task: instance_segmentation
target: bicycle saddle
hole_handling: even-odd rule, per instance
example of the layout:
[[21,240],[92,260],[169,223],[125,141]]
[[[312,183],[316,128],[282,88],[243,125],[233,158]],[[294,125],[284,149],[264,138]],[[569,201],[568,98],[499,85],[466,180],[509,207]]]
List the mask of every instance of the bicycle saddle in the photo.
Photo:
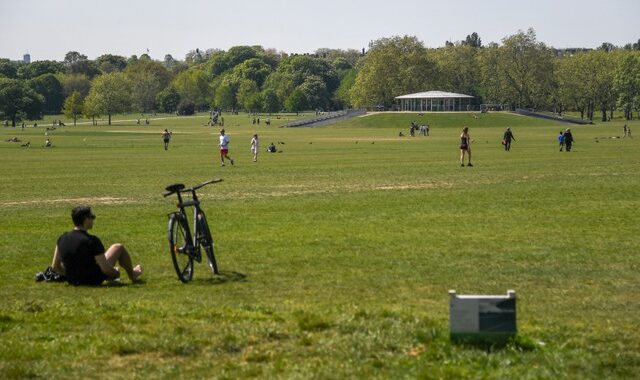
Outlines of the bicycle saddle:
[[185,185],[180,183],[176,184],[173,184],[166,187],[166,191],[171,192],[176,192],[184,189],[185,187]]

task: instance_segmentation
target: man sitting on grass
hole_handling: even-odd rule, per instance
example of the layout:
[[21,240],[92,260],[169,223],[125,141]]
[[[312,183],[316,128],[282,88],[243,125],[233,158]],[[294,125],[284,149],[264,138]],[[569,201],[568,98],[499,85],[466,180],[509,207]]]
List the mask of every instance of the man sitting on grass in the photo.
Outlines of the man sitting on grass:
[[53,259],[52,267],[55,272],[65,275],[68,282],[73,285],[99,285],[106,280],[117,280],[121,274],[114,264],[118,263],[126,271],[130,280],[135,283],[140,281],[139,278],[142,273],[142,269],[140,265],[133,267],[130,255],[122,244],[114,244],[106,251],[100,239],[87,233],[87,230],[92,228],[95,217],[90,208],[85,206],[79,206],[72,210],[71,215],[75,228],[59,237],[56,246]]

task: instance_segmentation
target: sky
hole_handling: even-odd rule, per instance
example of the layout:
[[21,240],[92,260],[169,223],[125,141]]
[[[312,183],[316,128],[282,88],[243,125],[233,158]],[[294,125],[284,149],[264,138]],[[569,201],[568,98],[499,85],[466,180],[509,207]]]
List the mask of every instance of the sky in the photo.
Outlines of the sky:
[[415,35],[428,47],[441,47],[448,41],[462,40],[470,33],[477,32],[484,43],[500,42],[503,38],[534,27],[539,41],[556,48],[579,47],[595,48],[605,42],[621,45],[640,40],[640,0],[479,0],[398,0],[392,1],[364,0],[234,0],[230,1],[200,0],[0,0],[0,58],[21,59],[24,53],[30,53],[32,61],[48,59],[62,61],[67,51],[77,51],[93,59],[107,53],[125,56],[140,55],[148,51],[152,58],[162,60],[167,53],[181,60],[190,50],[223,49],[238,45],[260,45],[289,53],[311,53],[320,48],[363,49],[373,40],[399,35]]

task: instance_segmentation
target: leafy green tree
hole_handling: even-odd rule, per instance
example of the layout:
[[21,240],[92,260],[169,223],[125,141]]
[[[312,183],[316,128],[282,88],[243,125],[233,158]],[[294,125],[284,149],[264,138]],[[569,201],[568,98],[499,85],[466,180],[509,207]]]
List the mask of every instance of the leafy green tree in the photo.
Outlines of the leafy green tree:
[[346,58],[342,57],[338,57],[330,63],[332,64],[332,65],[334,69],[338,72],[352,69],[353,67],[347,60]]
[[499,49],[497,71],[492,74],[499,77],[504,84],[501,88],[501,92],[499,102],[514,104],[519,107],[526,107],[539,108],[549,104],[554,88],[554,69],[553,52],[542,43],[537,41],[534,29],[529,29],[526,33],[521,31],[516,34],[503,39],[503,44]]
[[447,91],[471,95],[478,95],[480,84],[480,70],[476,56],[479,50],[470,44],[454,44],[454,45],[432,51],[431,55],[437,64],[438,70],[438,88],[442,90]]
[[624,55],[618,64],[614,74],[614,84],[618,97],[618,106],[623,110],[626,121],[633,119],[633,111],[640,103],[640,55],[633,53],[629,53]]
[[303,92],[300,88],[296,88],[289,96],[285,101],[285,108],[289,111],[298,113],[306,108],[307,108],[307,101]]
[[315,76],[321,78],[330,93],[336,90],[339,84],[339,78],[337,73],[331,64],[327,60],[312,57],[304,54],[304,56],[297,56],[289,57],[281,61],[277,71],[286,75],[292,82],[294,88],[300,85],[310,76]]
[[36,61],[28,64],[24,64],[19,67],[18,72],[18,77],[22,79],[30,79],[46,74],[55,74],[60,73],[64,71],[64,67],[61,63],[54,61],[47,60],[43,61]]
[[179,64],[179,61],[174,58],[171,54],[166,54],[164,58],[163,63],[164,67],[168,70],[170,70]]
[[243,104],[244,109],[251,113],[258,112],[263,109],[263,100],[261,92],[256,92],[249,95],[244,99]]
[[335,93],[336,103],[340,108],[347,108],[352,107],[351,96],[351,90],[355,82],[357,74],[357,69],[351,69],[346,71],[342,77],[340,84],[338,88]]
[[315,55],[319,57],[327,60],[332,63],[337,70],[342,70],[348,67],[337,67],[335,63],[338,60],[344,59],[348,64],[350,68],[356,67],[358,61],[362,58],[363,54],[359,50],[353,49],[348,49],[344,50],[340,49],[320,48],[315,51]]
[[193,67],[177,75],[172,82],[172,84],[179,93],[182,100],[191,100],[196,106],[196,108],[202,108],[210,104],[212,90],[208,79],[202,68]]
[[90,78],[91,78],[100,73],[98,68],[92,61],[88,60],[87,56],[79,53],[75,51],[71,51],[66,54],[63,63],[67,73],[70,74],[83,74]]
[[18,78],[18,70],[21,65],[10,60],[4,58],[0,58],[0,76],[3,76],[7,78],[14,79]]
[[477,33],[473,32],[472,34],[466,36],[465,41],[461,44],[475,48],[479,48],[482,47],[482,43],[481,39]]
[[228,50],[225,54],[225,60],[227,68],[234,68],[238,65],[252,58],[256,58],[258,55],[258,53],[254,47],[248,46],[234,46]]
[[214,102],[216,106],[225,109],[230,109],[235,107],[236,101],[234,89],[232,84],[224,80],[217,88],[215,94],[215,98]]
[[123,56],[108,54],[104,54],[95,59],[95,63],[101,72],[106,73],[117,71],[122,71],[126,68],[127,64],[127,59]]
[[271,67],[258,58],[251,58],[241,63],[234,67],[233,73],[237,78],[242,79],[250,80],[256,83],[258,87],[261,87],[265,80],[271,72]]
[[55,75],[48,73],[50,74],[44,74],[32,79],[27,82],[30,87],[44,98],[43,112],[46,114],[59,114],[64,101],[62,85]]
[[35,119],[40,118],[44,101],[43,97],[32,89],[23,81],[5,78],[0,78],[0,116],[6,117],[12,121],[12,126],[16,127],[16,122],[24,118]]
[[[325,106],[330,105],[334,93],[340,82],[338,74],[330,62],[325,59],[317,58],[310,56],[294,56],[283,59],[278,66],[275,72],[271,73],[263,85],[263,90],[273,90],[280,99],[287,99],[295,89],[304,83],[309,77],[319,78],[323,82],[325,90],[321,92],[325,98],[314,102]],[[307,85],[307,92],[311,91],[309,85]]]
[[496,103],[502,103],[513,104],[512,100],[505,98],[504,94],[508,92],[506,89],[507,85],[504,76],[499,75],[500,67],[500,48],[497,44],[493,43],[488,46],[479,50],[476,56],[476,60],[479,72],[479,76],[480,84],[478,90],[478,94],[485,102]]
[[584,118],[588,97],[587,88],[588,79],[589,74],[585,66],[581,64],[583,55],[573,55],[556,61],[556,68],[558,86],[558,90],[556,95],[561,113],[566,109],[571,109],[581,112],[581,118]]
[[195,112],[195,104],[190,100],[186,99],[182,99],[178,105],[177,111],[179,115],[193,115]]
[[287,98],[295,88],[295,87],[292,75],[280,71],[276,71],[271,74],[265,81],[263,86],[263,90],[265,91],[269,90],[274,92],[278,98],[280,102]]
[[305,80],[298,88],[303,93],[306,100],[306,106],[313,109],[328,109],[328,104],[329,96],[326,85],[320,77],[312,75],[306,78]]
[[85,116],[85,117],[93,119],[92,120],[92,125],[96,127],[97,123],[96,118],[100,116],[101,115],[99,111],[98,106],[95,102],[91,102],[87,101],[88,97],[85,97],[85,99],[83,103],[83,107],[82,112]]
[[89,113],[98,115],[103,114],[108,115],[108,125],[111,125],[111,116],[117,113],[128,112],[131,108],[131,88],[127,77],[122,73],[108,73],[100,76],[94,79],[90,93],[85,100]]
[[604,42],[596,49],[602,51],[609,53],[617,49],[617,47],[613,44],[608,42]]
[[401,37],[385,38],[372,42],[367,56],[360,62],[358,75],[351,91],[351,99],[355,106],[372,106],[383,105],[390,107],[395,104],[395,97],[399,95],[433,88],[437,78],[437,65],[428,55],[422,43],[415,37]]
[[262,92],[262,110],[270,114],[277,112],[281,109],[281,103],[275,91],[271,89],[268,89]]
[[246,110],[252,112],[255,108],[255,106],[253,110],[247,105],[251,102],[252,106],[255,99],[252,99],[259,91],[258,85],[252,80],[244,79],[245,80],[240,80],[236,96],[237,103]]
[[159,92],[156,98],[156,102],[161,112],[171,113],[176,111],[181,99],[180,100],[180,95],[176,89],[171,86],[169,86],[160,92]]
[[83,99],[87,96],[91,88],[91,81],[83,74],[73,74],[61,76],[61,82],[63,90],[63,96],[67,97],[71,95],[73,92],[78,91],[81,95]]
[[588,62],[591,72],[589,86],[594,105],[599,107],[602,113],[601,121],[607,121],[607,112],[614,107],[617,97],[616,89],[614,85],[615,71],[616,66],[613,55],[604,51],[587,52]]
[[212,77],[218,76],[222,74],[229,69],[225,54],[227,54],[223,51],[217,51],[212,54],[209,58],[206,64],[208,74]]
[[77,117],[82,113],[84,109],[83,98],[79,91],[74,91],[70,96],[65,99],[64,104],[63,111],[65,116],[73,119],[74,126],[76,126]]

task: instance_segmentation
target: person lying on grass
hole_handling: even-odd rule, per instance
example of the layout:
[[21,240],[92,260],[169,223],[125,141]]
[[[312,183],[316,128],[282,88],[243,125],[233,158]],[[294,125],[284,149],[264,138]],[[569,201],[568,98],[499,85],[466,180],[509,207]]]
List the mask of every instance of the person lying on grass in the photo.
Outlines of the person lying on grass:
[[119,268],[115,267],[116,262],[126,271],[130,280],[135,283],[140,282],[139,278],[143,272],[140,265],[132,266],[131,256],[122,244],[113,244],[106,250],[98,237],[87,233],[92,227],[96,217],[92,212],[90,207],[79,206],[72,209],[71,216],[75,227],[72,231],[62,234],[57,241],[53,259],[52,267],[55,272],[66,275],[67,282],[73,285],[99,285],[106,280],[117,280],[120,276]]

